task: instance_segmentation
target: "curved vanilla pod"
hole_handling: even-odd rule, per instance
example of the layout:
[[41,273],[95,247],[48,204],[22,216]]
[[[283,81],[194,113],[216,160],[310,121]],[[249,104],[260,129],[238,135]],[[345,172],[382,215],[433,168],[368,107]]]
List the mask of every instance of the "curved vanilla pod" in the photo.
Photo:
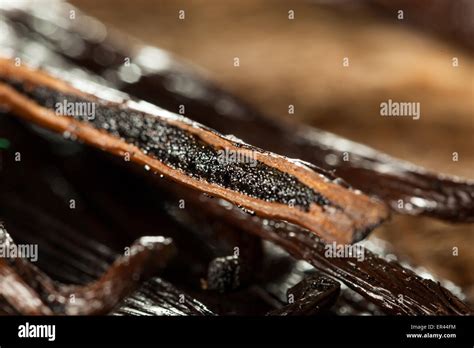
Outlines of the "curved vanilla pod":
[[378,305],[385,312],[389,314],[416,315],[470,315],[474,313],[471,308],[438,282],[423,278],[394,261],[387,261],[365,248],[360,248],[360,253],[364,255],[364,259],[360,262],[357,257],[326,257],[327,249],[325,245],[306,232],[302,231],[291,233],[292,227],[280,224],[270,231],[267,238],[282,246],[293,256],[306,260],[323,273],[344,283],[370,301]]
[[166,176],[177,182],[213,196],[219,197],[250,210],[261,216],[292,222],[310,230],[328,242],[352,243],[361,239],[388,217],[388,211],[384,204],[348,187],[333,179],[322,170],[318,172],[301,162],[264,151],[222,135],[197,123],[144,102],[132,100],[125,95],[108,88],[77,79],[67,83],[43,72],[14,64],[12,60],[2,59],[0,63],[0,102],[8,107],[13,114],[48,129],[62,133],[130,161],[143,165],[146,169]]
[[[24,315],[89,315],[106,314],[112,309],[125,297],[135,290],[143,280],[149,277],[158,270],[164,268],[175,251],[171,239],[160,237],[143,237],[135,241],[131,247],[128,255],[120,257],[114,262],[100,279],[84,286],[68,285],[57,283],[27,260],[20,258],[9,257],[0,259],[0,297],[7,301],[9,305]],[[0,245],[5,251],[15,247],[15,245],[4,227],[0,225]]]
[[[40,36],[48,46],[67,60],[107,78],[116,88],[170,110],[177,110],[184,104],[189,117],[224,134],[233,134],[252,144],[283,155],[304,160],[326,170],[335,170],[336,174],[354,187],[382,199],[394,210],[400,213],[414,215],[425,215],[454,222],[474,222],[474,181],[458,177],[440,174],[390,156],[371,148],[328,132],[304,125],[297,125],[262,114],[197,74],[192,67],[183,63],[163,50],[138,44],[122,33],[109,29],[104,32],[102,23],[84,14],[70,4],[57,2],[46,17],[36,7],[26,4],[2,12],[12,24],[11,28],[21,37]],[[120,72],[127,56],[139,69],[136,82],[122,81]],[[60,42],[71,42],[70,47],[81,48],[81,53],[70,54]],[[76,17],[74,21],[63,21],[71,9],[75,9]],[[56,33],[54,38],[43,32],[41,28],[54,28]],[[22,47],[11,47],[18,54]]]

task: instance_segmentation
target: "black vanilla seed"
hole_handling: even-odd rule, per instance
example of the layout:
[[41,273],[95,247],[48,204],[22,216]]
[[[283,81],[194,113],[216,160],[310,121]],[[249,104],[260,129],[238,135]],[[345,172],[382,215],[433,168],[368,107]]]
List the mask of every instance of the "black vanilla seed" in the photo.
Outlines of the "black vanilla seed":
[[[249,196],[271,202],[286,204],[307,211],[312,203],[322,206],[331,204],[326,198],[301,182],[294,176],[267,165],[259,161],[220,161],[218,150],[202,141],[196,136],[176,126],[171,125],[157,117],[129,109],[123,109],[118,105],[104,105],[100,103],[95,103],[94,118],[89,119],[88,114],[71,115],[74,119],[84,122],[88,122],[96,128],[101,129],[136,146],[150,156],[158,159],[165,164],[182,171],[190,176],[210,182]],[[58,103],[93,103],[87,99],[59,92],[48,87],[41,86],[25,87],[19,81],[5,80],[3,81],[22,93],[27,95],[40,105],[53,110]]]

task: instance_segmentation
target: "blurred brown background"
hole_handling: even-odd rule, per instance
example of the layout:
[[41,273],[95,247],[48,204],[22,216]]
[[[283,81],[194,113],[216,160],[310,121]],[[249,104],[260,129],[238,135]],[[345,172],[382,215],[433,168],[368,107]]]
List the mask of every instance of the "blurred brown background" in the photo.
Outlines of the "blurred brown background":
[[[265,112],[276,117],[290,117],[345,136],[436,171],[474,178],[474,63],[472,50],[442,25],[464,23],[458,18],[449,18],[447,10],[441,7],[431,8],[430,2],[417,1],[417,9],[403,2],[391,1],[390,6],[354,5],[350,2],[337,1],[330,6],[319,1],[247,0],[154,1],[146,0],[74,0],[73,4],[93,16],[147,43],[166,49],[200,67],[208,77]],[[390,241],[397,254],[463,287],[472,304],[474,300],[474,228],[468,225],[452,225],[428,219],[396,216],[390,222],[375,233]],[[380,116],[380,103],[389,100],[421,103],[421,117],[418,121],[407,117],[384,118]],[[404,11],[404,21],[397,18],[397,8]],[[289,104],[295,105],[295,115],[288,115]],[[343,57],[349,57],[349,67],[343,67]],[[459,247],[459,256],[452,256],[453,247]],[[287,19],[289,10],[294,10],[294,20]],[[178,19],[180,9],[184,10],[185,20]],[[452,161],[453,152],[459,153],[459,161]],[[234,67],[234,57],[239,57],[240,67]],[[459,67],[452,66],[454,56],[459,60]],[[467,13],[464,8],[456,13]]]

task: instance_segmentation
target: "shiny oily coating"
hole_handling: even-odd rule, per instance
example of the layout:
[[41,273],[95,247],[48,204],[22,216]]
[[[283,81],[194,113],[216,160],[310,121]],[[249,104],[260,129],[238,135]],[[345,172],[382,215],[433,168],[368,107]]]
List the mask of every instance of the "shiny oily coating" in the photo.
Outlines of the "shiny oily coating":
[[[101,129],[132,144],[171,167],[181,170],[190,176],[201,179],[258,199],[297,207],[307,212],[312,202],[320,206],[331,205],[328,199],[302,183],[294,176],[271,167],[259,161],[255,163],[247,163],[243,161],[223,161],[219,159],[218,149],[206,144],[195,136],[178,127],[168,124],[157,118],[143,113],[121,109],[117,106],[102,105],[98,102],[95,108],[95,117],[91,119],[88,115],[70,115],[75,119],[89,123],[96,128]],[[94,103],[86,99],[58,92],[47,87],[41,86],[24,87],[21,82],[10,80],[3,81],[19,91],[26,94],[40,105],[53,110],[57,104],[70,103]]]

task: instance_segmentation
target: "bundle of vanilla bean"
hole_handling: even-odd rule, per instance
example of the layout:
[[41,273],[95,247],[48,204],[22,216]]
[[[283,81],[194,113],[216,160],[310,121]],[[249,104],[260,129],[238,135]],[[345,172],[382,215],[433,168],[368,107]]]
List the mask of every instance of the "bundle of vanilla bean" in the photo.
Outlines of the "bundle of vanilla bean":
[[[116,33],[67,4],[58,3],[46,11],[31,4],[0,9],[0,18],[4,35],[0,51],[0,137],[10,140],[2,153],[2,186],[0,190],[0,245],[5,250],[15,250],[30,243],[39,246],[38,264],[11,255],[0,259],[0,312],[7,314],[46,314],[189,315],[240,314],[298,315],[338,313],[464,315],[473,313],[456,289],[447,289],[438,282],[423,278],[395,260],[389,261],[357,243],[357,255],[327,256],[328,246],[346,246],[359,242],[388,218],[390,209],[402,214],[425,215],[453,222],[474,222],[474,182],[434,173],[321,130],[270,119],[197,75],[193,70],[161,50],[142,45]],[[74,21],[63,20],[74,10]],[[185,105],[185,116],[178,111]]]

